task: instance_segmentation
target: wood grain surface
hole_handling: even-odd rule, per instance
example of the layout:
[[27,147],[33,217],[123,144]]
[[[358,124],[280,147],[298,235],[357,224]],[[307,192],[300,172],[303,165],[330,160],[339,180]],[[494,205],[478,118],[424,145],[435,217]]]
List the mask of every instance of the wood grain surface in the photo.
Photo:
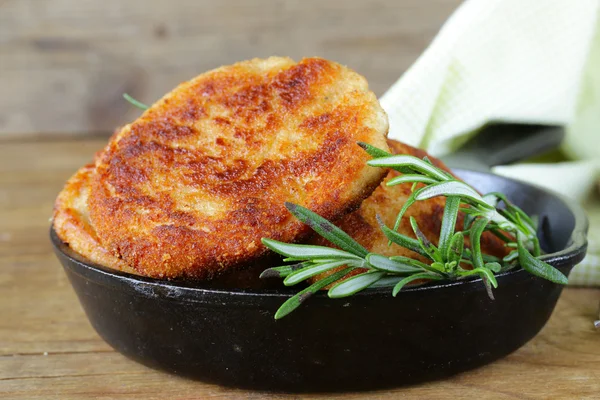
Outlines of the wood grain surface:
[[296,59],[317,55],[345,64],[366,76],[375,92],[380,96],[414,62],[461,0],[168,0],[0,0],[0,137],[13,137],[66,134],[72,135],[107,134],[116,126],[130,120],[135,112],[120,96],[126,91],[143,101],[152,102],[181,82],[212,68],[246,59],[273,55],[290,56]]
[[326,398],[349,399],[457,399],[600,399],[600,332],[593,327],[600,300],[600,290],[570,288],[565,290],[549,323],[535,339],[513,354],[491,365],[441,381],[390,391],[328,395],[320,394],[299,396],[240,391],[183,379],[146,368],[127,359],[115,352],[97,336],[89,324],[58,262],[52,253],[48,237],[49,219],[54,198],[66,179],[80,166],[91,160],[92,154],[103,146],[105,139],[79,139],[58,141],[11,141],[0,144],[0,399],[319,399]]

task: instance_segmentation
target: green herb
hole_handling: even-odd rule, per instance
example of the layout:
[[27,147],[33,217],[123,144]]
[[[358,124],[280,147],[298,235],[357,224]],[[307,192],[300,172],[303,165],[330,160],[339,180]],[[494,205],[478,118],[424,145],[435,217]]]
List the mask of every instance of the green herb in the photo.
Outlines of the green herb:
[[[346,233],[326,219],[299,205],[286,203],[287,209],[298,219],[339,248],[299,244],[290,244],[263,238],[262,243],[270,249],[286,257],[283,261],[295,263],[265,270],[260,277],[284,277],[284,284],[288,286],[297,284],[322,273],[335,271],[297,294],[283,304],[275,315],[276,319],[282,318],[297,308],[313,294],[329,285],[334,285],[327,291],[330,298],[346,297],[368,288],[391,287],[393,297],[406,285],[417,280],[433,281],[466,279],[475,276],[480,277],[489,297],[493,299],[492,289],[498,286],[495,274],[515,267],[518,261],[522,268],[532,274],[559,284],[567,284],[567,277],[555,268],[539,259],[541,253],[534,220],[500,193],[493,192],[482,196],[472,187],[433,165],[427,158],[421,159],[407,155],[393,155],[364,143],[358,143],[374,158],[366,164],[374,167],[391,168],[404,174],[387,182],[390,186],[405,183],[413,183],[413,192],[398,214],[394,228],[389,228],[378,218],[381,230],[391,243],[395,243],[427,258],[428,263],[406,257],[396,256],[389,257],[369,252]],[[397,232],[400,223],[409,207],[416,202],[443,195],[447,198],[437,247],[422,233],[414,217],[409,219],[416,239]],[[487,230],[505,242],[505,246],[516,249],[502,259],[481,252],[481,237]],[[462,232],[455,229],[459,211],[465,215]],[[470,247],[466,247],[464,237],[469,235]],[[417,183],[425,184],[421,189],[414,190]],[[353,276],[340,280],[353,272]]]
[[134,106],[142,110],[146,110],[150,107],[149,106],[139,101],[128,94],[124,92],[123,97],[124,99]]

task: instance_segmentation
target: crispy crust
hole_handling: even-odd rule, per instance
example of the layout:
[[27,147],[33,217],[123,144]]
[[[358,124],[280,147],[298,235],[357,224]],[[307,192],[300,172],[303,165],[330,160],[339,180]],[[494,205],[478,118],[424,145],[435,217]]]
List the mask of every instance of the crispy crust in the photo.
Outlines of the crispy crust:
[[113,255],[102,247],[94,230],[90,223],[87,202],[89,195],[89,187],[92,174],[94,170],[94,165],[86,165],[77,171],[67,182],[55,201],[53,217],[54,229],[61,240],[69,245],[71,249],[97,264],[131,273],[136,273],[133,269],[129,268],[123,261]]
[[226,269],[241,266],[264,255],[267,249],[259,241],[264,236],[288,242],[300,240],[309,233],[305,226],[290,216],[282,203],[289,201],[301,204],[330,219],[336,219],[355,208],[374,190],[385,175],[385,171],[364,165],[369,158],[355,142],[363,141],[386,150],[387,118],[363,77],[338,64],[318,58],[305,59],[297,64],[287,58],[272,57],[266,60],[257,59],[213,70],[182,84],[155,104],[133,123],[124,127],[98,156],[91,184],[92,194],[88,202],[91,220],[102,245],[141,274],[156,277],[182,277],[207,278]]
[[[345,216],[335,223],[369,251],[387,256],[404,256],[423,261],[427,261],[424,257],[407,249],[395,244],[388,246],[388,240],[380,229],[376,218],[377,214],[388,227],[393,227],[396,219],[397,214],[406,202],[411,193],[412,184],[408,183],[392,186],[385,186],[389,180],[402,174],[395,171],[390,171],[384,180],[370,197],[366,199],[358,210]],[[410,216],[415,217],[420,229],[431,242],[437,245],[439,240],[439,235],[445,204],[445,197],[436,197],[431,199],[416,202],[409,208],[401,222],[398,232],[411,237],[415,237],[409,221]],[[407,154],[422,158],[426,156],[439,168],[451,172],[449,168],[441,161],[429,155],[423,150],[389,139],[388,144],[393,154]],[[489,254],[501,257],[509,253],[502,241],[492,234],[485,232],[482,237],[481,246],[483,252]],[[319,236],[315,236],[309,241],[314,244],[332,246],[330,242]],[[333,271],[311,278],[312,283],[334,272]],[[457,227],[462,227],[464,215],[460,213],[457,222]],[[347,277],[358,274],[366,270],[356,269],[350,273]]]

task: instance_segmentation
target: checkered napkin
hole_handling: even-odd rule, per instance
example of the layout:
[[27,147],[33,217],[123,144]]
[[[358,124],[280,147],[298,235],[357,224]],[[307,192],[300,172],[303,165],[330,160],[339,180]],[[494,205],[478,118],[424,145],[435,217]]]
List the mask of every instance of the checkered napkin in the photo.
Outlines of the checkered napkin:
[[390,118],[390,137],[424,148],[434,155],[441,156],[457,149],[482,126],[491,121],[519,122],[567,126],[562,151],[569,161],[541,164],[527,163],[493,168],[495,173],[532,182],[559,192],[585,204],[590,216],[589,255],[571,274],[570,283],[580,285],[600,285],[600,200],[592,199],[600,174],[600,0],[467,0],[452,15],[429,47],[415,63],[380,99]]

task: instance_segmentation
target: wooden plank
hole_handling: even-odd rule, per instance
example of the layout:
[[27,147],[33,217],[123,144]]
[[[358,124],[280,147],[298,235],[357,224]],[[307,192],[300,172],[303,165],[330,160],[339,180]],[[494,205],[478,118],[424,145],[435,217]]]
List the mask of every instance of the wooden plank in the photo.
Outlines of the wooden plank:
[[2,301],[0,318],[0,365],[6,366],[7,361],[14,355],[72,352],[110,351],[110,347],[101,341],[89,325],[66,278],[52,252],[48,237],[49,220],[54,199],[68,177],[80,166],[91,161],[94,153],[103,146],[106,140],[89,141],[2,143],[0,147],[0,294]]
[[203,1],[191,0],[152,1],[148,0],[80,0],[6,0],[0,3],[0,86],[4,95],[0,97],[0,138],[35,136],[54,133],[83,134],[112,131],[115,127],[135,118],[138,113],[122,100],[121,93],[127,92],[147,102],[157,99],[180,82],[217,66],[255,57],[288,55],[296,59],[306,56],[323,56],[347,65],[364,74],[377,94],[382,94],[420,54],[461,0],[385,0],[373,1],[351,0],[256,0],[252,1],[238,0]]

